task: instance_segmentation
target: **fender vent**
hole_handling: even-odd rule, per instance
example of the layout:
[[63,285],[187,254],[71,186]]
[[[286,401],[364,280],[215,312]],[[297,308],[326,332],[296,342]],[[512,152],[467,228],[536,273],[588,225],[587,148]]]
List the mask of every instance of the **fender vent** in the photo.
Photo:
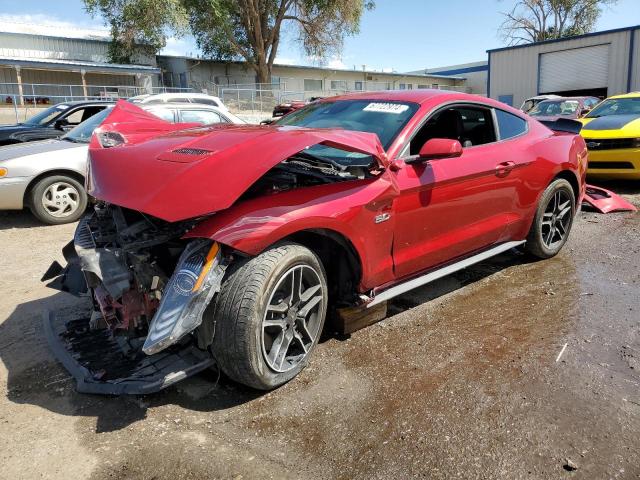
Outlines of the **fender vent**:
[[190,148],[186,147],[184,148],[180,148],[172,151],[174,153],[186,155],[192,155],[196,156],[209,154],[211,152],[208,150],[196,148]]

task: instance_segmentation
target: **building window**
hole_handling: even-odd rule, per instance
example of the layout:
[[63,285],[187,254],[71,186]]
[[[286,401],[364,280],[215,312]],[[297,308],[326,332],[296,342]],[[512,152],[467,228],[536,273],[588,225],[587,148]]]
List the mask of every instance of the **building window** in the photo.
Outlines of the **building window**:
[[408,84],[407,85],[407,89],[409,90],[413,89],[413,85],[410,83]]
[[421,84],[419,84],[417,88],[420,89],[426,89],[430,88],[429,85]]
[[331,83],[331,90],[346,90],[347,88],[347,82],[344,80],[332,80]]
[[514,96],[511,94],[507,95],[501,95],[498,97],[498,101],[499,101],[506,104],[510,106],[514,106],[513,105]]
[[281,80],[282,79],[278,76],[271,75],[271,85],[274,86],[280,86]]
[[404,83],[400,83],[399,85],[399,89],[401,90],[405,90],[406,88],[406,84]]
[[433,85],[432,83],[432,88],[435,89],[439,89],[440,85],[439,87],[439,84],[435,83]]
[[322,91],[323,87],[322,86],[322,80],[316,79],[304,79],[304,91]]
[[363,82],[361,81],[356,81],[355,84],[355,90],[359,90],[359,91],[363,90]]

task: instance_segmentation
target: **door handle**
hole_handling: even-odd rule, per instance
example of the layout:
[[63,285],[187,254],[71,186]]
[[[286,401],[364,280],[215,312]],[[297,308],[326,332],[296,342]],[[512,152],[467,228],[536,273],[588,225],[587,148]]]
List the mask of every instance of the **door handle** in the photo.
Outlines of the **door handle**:
[[506,161],[496,165],[495,170],[495,172],[496,176],[501,177],[507,176],[510,172],[510,171],[514,169],[516,165],[515,162],[511,161]]

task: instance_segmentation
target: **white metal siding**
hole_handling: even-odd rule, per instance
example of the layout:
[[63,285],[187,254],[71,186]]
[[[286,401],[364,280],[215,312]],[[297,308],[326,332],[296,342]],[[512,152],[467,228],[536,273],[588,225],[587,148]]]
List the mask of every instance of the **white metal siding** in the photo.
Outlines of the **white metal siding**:
[[[537,94],[538,65],[539,57],[543,54],[577,48],[594,46],[609,43],[611,47],[609,55],[608,87],[608,96],[626,92],[629,54],[630,31],[619,31],[543,44],[535,44],[521,48],[516,48],[492,52],[490,56],[491,61],[490,78],[491,97],[496,99],[501,95],[514,95],[514,104],[519,106],[524,99]],[[640,30],[637,30],[635,43],[637,49],[640,42]],[[583,70],[579,70],[573,73],[577,76],[584,75]],[[636,83],[636,88],[640,88],[640,84]]]
[[608,84],[608,77],[610,44],[578,48],[540,54],[540,82],[539,87],[540,93],[545,93],[597,88],[606,88]]

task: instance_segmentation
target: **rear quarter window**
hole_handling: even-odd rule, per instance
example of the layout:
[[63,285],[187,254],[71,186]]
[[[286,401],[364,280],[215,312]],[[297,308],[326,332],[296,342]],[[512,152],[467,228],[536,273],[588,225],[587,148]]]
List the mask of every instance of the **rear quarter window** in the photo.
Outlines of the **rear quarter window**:
[[504,140],[516,137],[527,132],[527,122],[521,118],[505,111],[496,109],[496,114],[500,139],[500,140]]

